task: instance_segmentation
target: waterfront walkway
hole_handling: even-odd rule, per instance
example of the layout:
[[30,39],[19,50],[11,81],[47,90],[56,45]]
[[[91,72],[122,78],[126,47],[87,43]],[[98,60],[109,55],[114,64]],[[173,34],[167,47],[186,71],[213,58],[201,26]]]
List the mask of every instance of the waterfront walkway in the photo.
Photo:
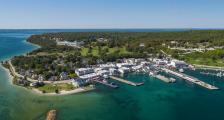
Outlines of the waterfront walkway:
[[116,80],[120,82],[125,83],[129,85],[135,86],[139,86],[144,84],[144,82],[140,83],[137,83],[133,82],[120,78],[112,76],[110,76],[111,79]]

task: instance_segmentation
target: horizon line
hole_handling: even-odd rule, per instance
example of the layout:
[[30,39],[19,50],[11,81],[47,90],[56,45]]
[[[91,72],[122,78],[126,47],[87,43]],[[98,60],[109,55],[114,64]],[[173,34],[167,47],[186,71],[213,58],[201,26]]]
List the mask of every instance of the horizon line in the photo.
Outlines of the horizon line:
[[161,27],[155,28],[136,28],[132,27],[134,28],[0,28],[0,30],[61,30],[65,29],[70,30],[77,30],[75,29],[80,30],[90,30],[88,29],[92,30],[90,29],[94,30],[97,29],[95,30],[100,29],[98,30],[106,29],[110,30],[111,29],[119,29],[117,30],[122,29],[120,30],[125,29],[188,29],[190,30],[193,29],[191,30],[195,29],[204,30],[202,29],[207,30],[224,30],[224,28],[206,28],[200,27],[202,28],[198,27],[194,27],[190,28],[191,27],[187,28],[188,27],[184,28],[186,27],[180,28],[182,27],[178,28],[173,27],[175,28],[161,28],[163,27],[159,28]]

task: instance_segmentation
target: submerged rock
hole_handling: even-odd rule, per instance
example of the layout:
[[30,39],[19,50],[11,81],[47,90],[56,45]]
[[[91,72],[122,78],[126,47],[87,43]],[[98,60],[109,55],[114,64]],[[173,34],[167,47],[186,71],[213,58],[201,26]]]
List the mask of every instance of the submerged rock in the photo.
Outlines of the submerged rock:
[[56,120],[56,116],[57,112],[56,110],[50,110],[48,113],[46,120]]

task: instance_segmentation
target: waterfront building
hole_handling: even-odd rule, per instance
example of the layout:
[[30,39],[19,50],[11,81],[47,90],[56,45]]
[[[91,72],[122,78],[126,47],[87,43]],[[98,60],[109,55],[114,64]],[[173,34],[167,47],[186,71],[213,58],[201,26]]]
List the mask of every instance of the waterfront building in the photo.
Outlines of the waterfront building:
[[137,66],[132,66],[132,68],[130,68],[134,71],[138,71],[138,70],[142,69],[143,66],[141,65],[135,65]]
[[86,80],[80,79],[73,79],[72,81],[72,85],[77,88],[78,87],[80,87],[88,83]]
[[94,69],[92,68],[78,68],[80,69],[76,69],[75,72],[78,76],[82,76],[88,74],[94,73]]
[[183,61],[177,60],[171,60],[170,64],[168,65],[176,68],[182,68],[187,67],[187,63]]
[[117,70],[122,74],[126,74],[126,73],[130,72],[130,69],[126,67],[121,67]]
[[102,76],[109,76],[110,73],[109,70],[101,70],[99,71],[95,74]]
[[84,80],[90,80],[99,76],[100,75],[98,75],[95,73],[89,73],[91,74],[86,74],[78,77]]
[[167,65],[168,61],[163,59],[153,59],[153,62],[157,63],[156,64],[161,66],[162,65]]
[[118,68],[127,67],[125,68],[130,68],[134,65],[130,63],[118,63],[116,64]]
[[114,68],[110,68],[109,71],[109,75],[113,76],[117,76],[120,75],[120,71],[119,73],[118,69]]

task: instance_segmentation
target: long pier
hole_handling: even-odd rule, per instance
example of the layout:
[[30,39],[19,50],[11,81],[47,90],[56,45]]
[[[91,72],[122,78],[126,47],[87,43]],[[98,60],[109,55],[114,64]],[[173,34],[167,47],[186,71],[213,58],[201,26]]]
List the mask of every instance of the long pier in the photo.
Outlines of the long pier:
[[144,82],[140,83],[137,83],[133,82],[120,78],[112,76],[110,76],[110,78],[118,81],[129,85],[136,86],[140,86],[144,84]]
[[198,79],[188,75],[182,73],[176,72],[166,68],[162,68],[162,70],[166,72],[181,78],[188,81],[198,85],[204,87],[208,89],[213,90],[220,89],[214,86],[204,82]]

